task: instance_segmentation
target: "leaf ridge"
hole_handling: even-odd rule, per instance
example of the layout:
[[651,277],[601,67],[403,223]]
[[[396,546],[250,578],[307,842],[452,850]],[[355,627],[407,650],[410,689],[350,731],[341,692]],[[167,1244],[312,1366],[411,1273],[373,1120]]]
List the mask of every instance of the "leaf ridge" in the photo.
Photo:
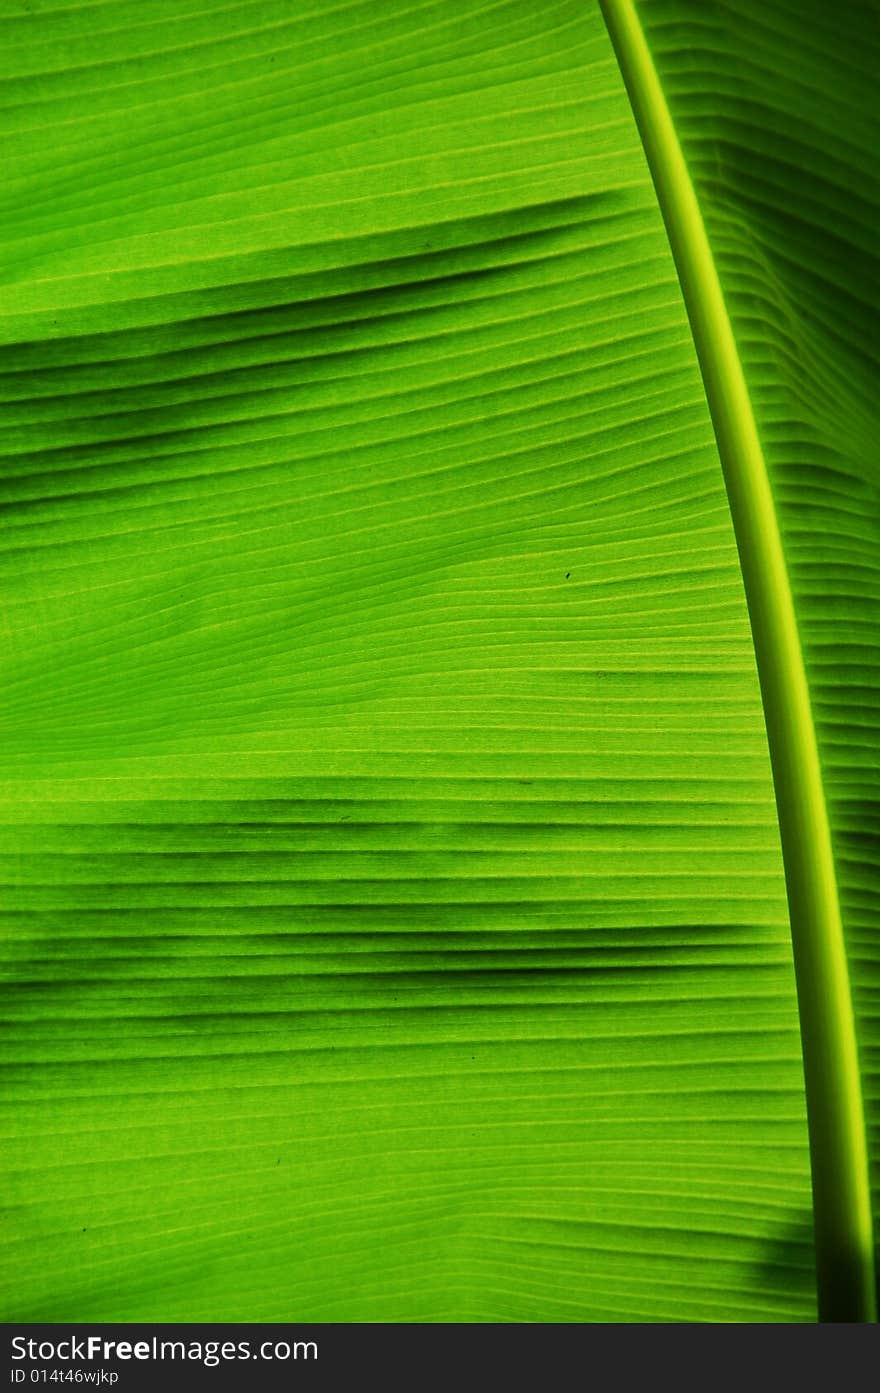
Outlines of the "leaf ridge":
[[852,1001],[828,817],[800,638],[767,468],[738,351],[700,209],[654,63],[632,0],[599,0],[633,108],[680,279],[718,445],[740,559],[761,688],[779,820],[798,993],[810,1141],[819,1313],[823,1320],[872,1321],[877,1318],[866,1135]]

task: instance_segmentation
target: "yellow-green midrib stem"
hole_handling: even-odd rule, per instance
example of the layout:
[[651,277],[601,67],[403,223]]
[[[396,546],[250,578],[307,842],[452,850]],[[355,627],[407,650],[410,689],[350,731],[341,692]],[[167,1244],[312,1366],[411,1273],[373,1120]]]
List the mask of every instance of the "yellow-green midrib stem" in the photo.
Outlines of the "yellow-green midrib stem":
[[766,465],[739,355],[697,199],[654,64],[632,0],[599,0],[635,116],[667,230],[693,334],[719,450],[742,569],[766,721],[786,879],[801,1029],[811,1158],[819,1314],[820,1320],[875,1321],[876,1295],[866,1137],[850,985],[826,804],[805,670],[789,580]]

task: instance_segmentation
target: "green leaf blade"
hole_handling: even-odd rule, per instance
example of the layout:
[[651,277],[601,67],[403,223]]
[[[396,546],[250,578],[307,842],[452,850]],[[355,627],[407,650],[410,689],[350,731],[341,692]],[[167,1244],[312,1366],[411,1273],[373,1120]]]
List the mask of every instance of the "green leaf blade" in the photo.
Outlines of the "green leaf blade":
[[12,1318],[438,1320],[812,1319],[808,1157],[793,971],[766,738],[736,548],[695,353],[637,132],[598,8],[443,5],[324,8],[292,21],[288,5],[208,9],[168,27],[162,6],[104,7],[77,60],[78,11],[59,10],[35,47],[32,20],[12,19],[2,133],[12,169],[3,311],[4,497],[11,505],[2,562],[9,634],[2,788],[7,921],[6,1168],[14,1217]]

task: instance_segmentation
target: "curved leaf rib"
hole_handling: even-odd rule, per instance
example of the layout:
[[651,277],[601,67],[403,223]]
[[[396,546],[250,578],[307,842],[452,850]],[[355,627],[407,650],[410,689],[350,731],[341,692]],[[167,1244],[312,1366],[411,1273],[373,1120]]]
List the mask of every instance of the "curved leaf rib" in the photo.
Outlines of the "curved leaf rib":
[[870,1321],[877,1318],[866,1136],[851,995],[828,820],[810,701],[794,608],[770,484],[741,363],[699,207],[665,98],[632,0],[600,0],[638,125],[681,282],[718,444],[741,563],[761,687],[773,773],[789,905],[801,1027],[811,1155],[819,1314],[822,1320]]

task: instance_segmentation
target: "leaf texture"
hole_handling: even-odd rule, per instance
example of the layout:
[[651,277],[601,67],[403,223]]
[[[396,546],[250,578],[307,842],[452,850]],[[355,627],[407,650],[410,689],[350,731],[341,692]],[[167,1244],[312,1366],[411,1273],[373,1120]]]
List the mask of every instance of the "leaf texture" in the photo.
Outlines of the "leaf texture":
[[[7,1320],[800,1320],[814,1317],[809,1168],[796,996],[772,783],[749,623],[718,456],[681,294],[637,131],[598,6],[570,3],[235,4],[139,5],[56,5],[49,17],[3,7],[2,363],[4,668],[2,826],[5,920]],[[868,461],[867,318],[839,352],[837,263],[820,211],[859,166],[857,139],[829,131],[801,144],[823,173],[806,211],[802,263],[783,234],[794,211],[758,194],[752,137],[768,75],[728,38],[727,12],[642,7],[706,210],[774,473],[814,680],[866,1050],[874,1048],[865,806],[871,794],[857,693],[870,680]],[[866,216],[853,201],[841,226],[867,256]],[[783,142],[799,86],[791,79],[771,138]]]

